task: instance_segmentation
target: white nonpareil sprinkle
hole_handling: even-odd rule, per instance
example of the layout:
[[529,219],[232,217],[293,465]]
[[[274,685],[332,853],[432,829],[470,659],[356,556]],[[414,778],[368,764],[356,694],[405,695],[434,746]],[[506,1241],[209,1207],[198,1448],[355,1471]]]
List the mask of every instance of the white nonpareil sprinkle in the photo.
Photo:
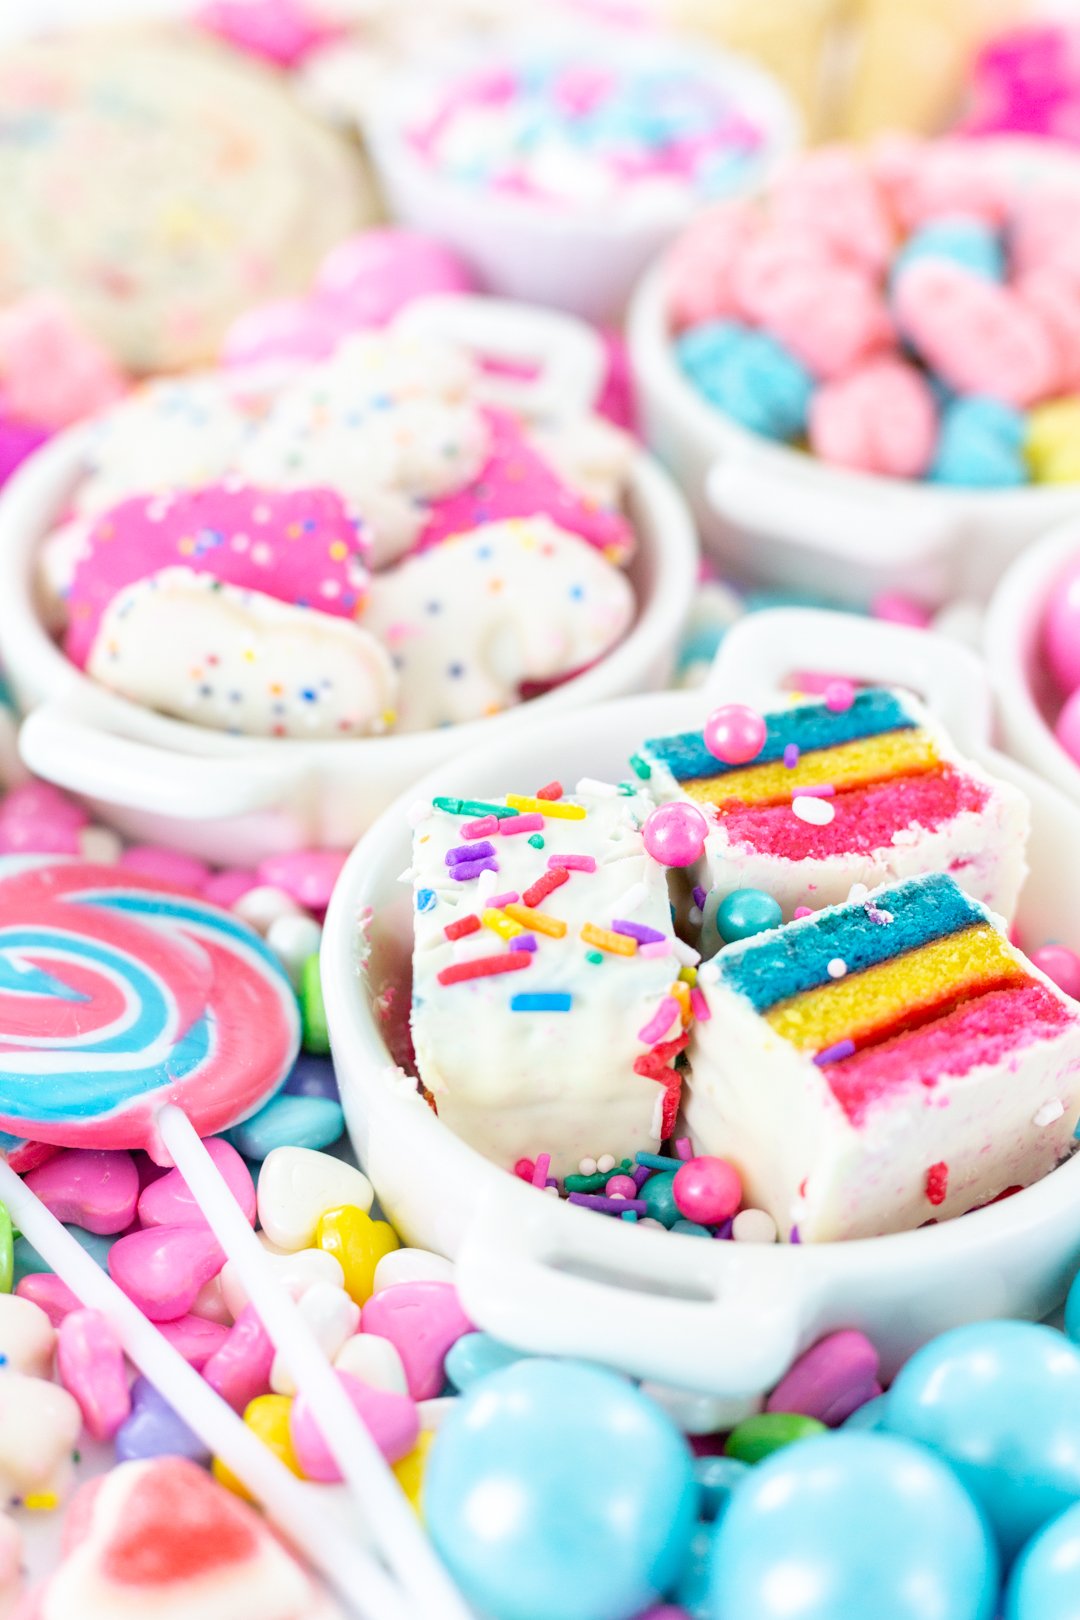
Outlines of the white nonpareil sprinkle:
[[688,967],[696,967],[701,959],[700,953],[677,937],[673,937],[671,943],[672,952],[681,964]]
[[832,958],[827,965],[827,971],[830,978],[839,979],[845,976],[847,972],[847,963],[841,958]]
[[590,1157],[586,1157],[581,1160],[578,1167],[579,1173],[584,1176],[590,1176],[596,1173],[597,1169],[596,1160]]
[[720,968],[718,963],[714,961],[707,961],[699,968],[698,975],[699,983],[712,984],[719,982]]
[[695,905],[690,907],[688,914],[688,919],[691,925],[698,928],[703,922],[703,911]]
[[792,801],[792,811],[797,818],[808,824],[819,826],[829,825],[834,818],[836,812],[830,799],[798,794]]
[[851,885],[847,898],[847,903],[852,904],[859,903],[866,899],[869,892],[868,886],[860,882]]
[[414,828],[433,815],[433,806],[427,801],[416,800],[407,809],[406,818],[409,826]]
[[597,1163],[597,1168],[598,1172],[606,1174],[614,1170],[616,1161],[613,1155],[609,1154],[605,1154],[598,1158]]
[[618,796],[618,787],[613,784],[590,778],[584,777],[577,782],[575,789],[575,795],[587,795],[611,798]]
[[731,1234],[734,1241],[769,1244],[775,1243],[777,1236],[776,1223],[768,1212],[760,1209],[749,1208],[742,1211],[734,1217]]
[[1057,1098],[1048,1101],[1039,1109],[1033,1117],[1032,1123],[1039,1128],[1045,1127],[1053,1123],[1063,1115],[1065,1111],[1063,1103]]

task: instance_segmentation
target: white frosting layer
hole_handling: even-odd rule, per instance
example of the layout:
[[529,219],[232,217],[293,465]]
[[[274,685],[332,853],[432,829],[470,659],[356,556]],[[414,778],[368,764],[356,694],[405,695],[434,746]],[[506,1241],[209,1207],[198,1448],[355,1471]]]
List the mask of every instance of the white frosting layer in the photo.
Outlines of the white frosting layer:
[[[552,1177],[576,1172],[581,1159],[611,1153],[616,1160],[659,1146],[665,1087],[633,1070],[660,1039],[671,1040],[682,1030],[678,1016],[650,1042],[638,1034],[655,1017],[681,967],[674,950],[628,956],[599,951],[580,937],[583,924],[609,929],[616,918],[642,924],[673,939],[665,870],[646,853],[640,831],[653,803],[644,793],[578,791],[559,802],[585,806],[584,820],[544,819],[542,849],[530,846],[527,833],[491,835],[499,870],[458,882],[445,862],[448,851],[480,841],[464,837],[461,828],[475,818],[433,810],[416,825],[412,876],[416,903],[412,1025],[419,1076],[434,1096],[442,1121],[486,1156],[509,1169],[520,1158],[550,1153]],[[536,909],[567,924],[563,939],[533,929],[538,949],[525,970],[441,985],[437,974],[454,964],[503,954],[515,947],[487,926],[450,942],[445,925],[483,911],[491,896],[523,892],[548,871],[549,859],[560,854],[591,855],[596,872],[572,871],[568,880],[538,902]],[[543,992],[570,993],[570,1011],[511,1011],[512,997]]]

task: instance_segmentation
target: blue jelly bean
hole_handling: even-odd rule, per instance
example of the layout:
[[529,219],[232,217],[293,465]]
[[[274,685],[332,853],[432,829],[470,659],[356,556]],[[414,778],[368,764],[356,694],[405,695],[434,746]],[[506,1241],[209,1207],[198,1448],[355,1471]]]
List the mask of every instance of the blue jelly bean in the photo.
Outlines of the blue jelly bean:
[[339,1093],[334,1066],[330,1057],[302,1052],[286,1080],[283,1090],[284,1094],[325,1099],[335,1102],[339,1102]]
[[148,1459],[166,1455],[185,1457],[200,1464],[209,1463],[211,1451],[187,1425],[147,1378],[138,1377],[131,1389],[132,1411],[114,1437],[117,1462]]
[[[19,1236],[13,1243],[13,1289],[26,1275],[53,1271],[25,1236]],[[95,1261],[102,1269],[106,1269],[108,1254],[115,1239],[115,1235],[102,1235],[91,1233],[77,1226],[68,1224],[65,1229]]]
[[1006,1590],[1002,1620],[1075,1620],[1080,1611],[1080,1502],[1051,1522],[1027,1544],[1014,1566]]
[[703,327],[693,328],[678,340],[677,351],[682,365],[701,393],[715,406],[751,432],[780,441],[788,441],[803,433],[814,382],[809,372],[786,350],[766,333],[731,322],[709,322],[704,329],[712,333],[712,346],[700,339],[698,346],[690,348],[691,364],[686,364],[687,341],[703,331]]
[[493,1620],[628,1620],[672,1588],[684,1565],[695,1526],[698,1497],[688,1445],[664,1412],[626,1380],[606,1370],[578,1362],[531,1358],[495,1373],[453,1403],[429,1454],[423,1490],[424,1519],[435,1545],[469,1602]]
[[782,921],[782,909],[774,897],[761,890],[748,888],[734,890],[718,901],[715,912],[716,928],[726,944],[747,938],[779,926]]
[[843,1423],[842,1428],[846,1431],[878,1431],[886,1427],[887,1395],[883,1394],[865,1402],[853,1411]]
[[734,1494],[715,1532],[710,1588],[709,1620],[926,1620],[930,1614],[951,1620],[991,1620],[997,1597],[998,1559],[992,1538],[978,1508],[950,1470],[927,1451],[888,1435],[838,1433],[812,1438],[783,1449],[756,1466]]
[[1010,406],[986,396],[966,396],[954,399],[942,412],[935,456],[928,475],[930,481],[940,484],[977,488],[1015,487],[1028,482],[1029,474],[1023,451],[1026,428],[1025,416]]
[[750,1470],[749,1465],[733,1457],[709,1455],[695,1458],[694,1467],[695,1476],[701,1493],[701,1510],[703,1518],[717,1520],[726,1508],[735,1489],[746,1477]]
[[969,1325],[946,1332],[921,1349],[902,1368],[889,1391],[886,1418],[888,1430],[931,1448],[947,1461],[986,1512],[1007,1559],[1052,1518],[1080,1497],[1080,1351],[1057,1331],[1042,1325],[1015,1321],[993,1321]]
[[513,1348],[483,1332],[467,1333],[457,1340],[447,1354],[445,1362],[445,1377],[457,1391],[463,1392],[482,1379],[524,1358],[527,1353]]
[[982,221],[966,216],[938,217],[921,226],[907,240],[894,259],[891,276],[893,286],[906,268],[921,260],[946,259],[989,281],[1002,282],[1006,279],[1006,259],[1001,234]]
[[340,1104],[320,1097],[279,1094],[249,1119],[223,1134],[245,1158],[262,1161],[277,1146],[293,1146],[322,1150],[336,1142],[344,1132],[344,1115]]

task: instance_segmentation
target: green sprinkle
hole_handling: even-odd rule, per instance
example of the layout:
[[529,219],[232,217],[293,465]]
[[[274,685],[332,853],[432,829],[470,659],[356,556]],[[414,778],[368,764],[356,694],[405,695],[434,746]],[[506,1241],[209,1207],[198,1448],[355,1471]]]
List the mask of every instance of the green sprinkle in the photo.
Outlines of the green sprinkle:
[[652,774],[652,768],[640,755],[635,754],[630,757],[629,763],[631,768],[639,779],[645,781],[650,779]]
[[319,956],[315,951],[305,961],[302,968],[299,999],[302,1025],[302,1039],[305,1050],[313,1053],[325,1055],[330,1053],[330,1044],[319,970]]
[[14,1257],[14,1249],[11,1220],[5,1205],[0,1204],[0,1293],[10,1293],[13,1287]]
[[749,1464],[760,1462],[776,1451],[792,1443],[826,1433],[826,1426],[815,1418],[798,1413],[764,1412],[747,1419],[733,1430],[724,1446],[724,1455]]
[[432,801],[433,807],[455,816],[465,816],[480,818],[490,815],[500,819],[515,817],[520,814],[518,810],[501,805],[481,801],[448,797],[435,797]]
[[541,834],[537,833],[530,836],[527,841],[529,845],[535,849],[539,850],[545,848],[545,840]]
[[603,962],[603,953],[595,950],[591,950],[586,953],[586,961],[593,965],[601,965]]
[[607,1181],[617,1174],[629,1174],[633,1168],[632,1160],[624,1159],[619,1165],[605,1172],[597,1172],[587,1176],[579,1174],[569,1175],[564,1179],[565,1191],[591,1194],[602,1193]]

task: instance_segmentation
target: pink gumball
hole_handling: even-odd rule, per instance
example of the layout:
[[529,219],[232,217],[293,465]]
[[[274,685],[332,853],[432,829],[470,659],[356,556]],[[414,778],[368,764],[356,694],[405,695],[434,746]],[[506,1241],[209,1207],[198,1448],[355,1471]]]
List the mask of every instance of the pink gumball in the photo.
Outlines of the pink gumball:
[[1080,1001],[1080,956],[1064,945],[1052,943],[1031,951],[1030,961],[1068,995]]
[[[1080,554],[1059,575],[1048,604],[1043,625],[1043,646],[1051,672],[1063,691],[1073,693],[1080,685]],[[1080,753],[1061,737],[1063,743],[1076,758],[1080,759]],[[1080,729],[1075,734],[1080,739]]]
[[741,1179],[736,1169],[726,1160],[711,1156],[700,1156],[687,1161],[675,1174],[672,1185],[674,1201],[681,1214],[688,1220],[705,1225],[718,1225],[736,1213],[742,1198]]
[[708,751],[725,764],[736,765],[750,762],[762,751],[766,738],[766,721],[758,712],[742,704],[728,704],[718,708],[710,714],[703,729],[703,741]]
[[838,713],[845,712],[852,707],[855,699],[855,688],[850,680],[839,678],[831,680],[826,686],[824,692],[825,706],[831,712]]
[[649,854],[662,865],[670,867],[685,867],[691,865],[701,857],[709,827],[703,814],[692,805],[681,803],[669,803],[659,807],[651,813],[644,824],[643,835],[645,846]]
[[1059,743],[1076,763],[1080,766],[1080,686],[1067,700],[1060,712],[1054,729]]

